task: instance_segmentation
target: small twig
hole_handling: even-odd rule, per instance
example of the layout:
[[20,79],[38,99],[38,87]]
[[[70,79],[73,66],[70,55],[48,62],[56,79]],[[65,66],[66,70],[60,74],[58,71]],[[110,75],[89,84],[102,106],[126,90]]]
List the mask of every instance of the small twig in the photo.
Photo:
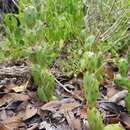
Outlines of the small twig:
[[14,1],[16,0],[12,0],[12,1],[17,8],[19,8],[19,5]]
[[61,83],[55,78],[55,81],[67,92],[73,96],[77,99],[81,101],[82,102],[85,100],[81,97],[75,94],[71,91],[69,90]]

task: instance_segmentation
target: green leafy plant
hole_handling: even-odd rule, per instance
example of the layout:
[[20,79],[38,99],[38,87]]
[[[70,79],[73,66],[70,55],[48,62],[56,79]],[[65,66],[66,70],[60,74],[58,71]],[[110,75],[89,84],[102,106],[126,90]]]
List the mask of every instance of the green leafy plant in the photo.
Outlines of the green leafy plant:
[[101,61],[101,57],[97,54],[96,54],[93,52],[88,51],[86,52],[85,52],[80,60],[82,70],[86,70],[92,73],[94,73],[100,66]]
[[99,82],[96,78],[94,74],[88,73],[86,73],[83,80],[84,91],[85,97],[87,101],[89,107],[91,108],[97,105],[96,104],[96,103],[99,92]]
[[120,77],[120,78],[114,80],[114,83],[119,86],[122,87],[127,88],[130,93],[130,80],[128,78],[124,77]]
[[41,46],[29,49],[25,52],[27,53],[26,56],[27,54],[30,60],[31,60],[33,64],[38,64],[42,67],[49,68],[49,65],[51,65],[53,61],[56,57],[58,54],[58,52],[56,51],[54,51],[54,49],[52,45],[51,46],[47,46],[49,45],[45,43],[44,47]]
[[78,75],[82,70],[80,63],[81,62],[79,62],[82,56],[83,51],[81,43],[74,41],[72,41],[73,43],[68,44],[67,47],[63,48],[64,50],[63,55],[65,55],[65,58],[61,59],[58,63],[60,66],[60,71],[61,71],[63,75],[71,76],[74,75]]
[[84,48],[85,50],[92,51],[93,46],[94,48],[96,37],[94,35],[90,35],[92,36],[87,37],[85,41]]
[[25,22],[27,27],[30,28],[34,27],[35,23],[36,25],[37,17],[37,13],[38,13],[36,9],[36,6],[35,8],[32,4],[32,6],[27,6],[24,10],[24,15],[25,13],[24,18],[24,22]]
[[88,110],[88,118],[89,126],[90,130],[103,130],[104,126],[102,118],[99,111],[97,109],[93,107],[91,110]]
[[50,71],[44,68],[42,68],[38,65],[33,65],[32,68],[32,75],[35,82],[38,87],[37,90],[37,94],[40,99],[44,101],[48,101],[52,100],[54,95],[55,81],[53,75],[49,72]]
[[[54,94],[55,81],[53,76],[49,70],[53,62],[59,55],[62,51],[63,58],[64,57],[58,65],[63,75],[71,76],[72,75],[78,75],[80,72],[85,73],[83,81],[83,84],[85,92],[84,94],[89,108],[88,115],[88,119],[91,130],[102,130],[103,128],[102,119],[99,112],[96,108],[96,103],[99,92],[99,79],[103,76],[102,72],[101,74],[102,64],[108,59],[116,61],[118,63],[121,76],[114,81],[118,86],[122,86],[126,88],[130,91],[130,82],[127,78],[128,64],[128,60],[120,58],[118,53],[125,48],[129,48],[128,44],[130,39],[129,36],[129,10],[130,0],[119,0],[121,1],[113,0],[87,0],[85,16],[83,20],[83,4],[82,0],[38,0],[19,0],[19,14],[16,15],[12,14],[8,14],[4,16],[4,21],[6,28],[7,34],[5,42],[1,47],[0,59],[4,59],[6,57],[12,59],[18,59],[24,57],[31,60],[32,64],[32,74],[34,81],[38,87],[37,90],[37,94],[40,99],[44,101],[48,101],[52,99]],[[110,126],[106,126],[104,130],[110,129],[111,130],[122,130],[116,125],[112,125]],[[125,99],[128,112],[129,110],[129,94]],[[107,53],[111,53],[111,56],[108,56]],[[86,29],[84,26],[84,19],[85,23]]]
[[30,59],[32,62],[33,63],[32,68],[32,74],[34,81],[37,85],[38,86],[37,90],[37,94],[40,99],[44,101],[48,101],[52,100],[54,95],[55,81],[53,76],[49,70],[49,66],[53,61],[55,57],[56,56],[54,52],[52,52],[51,48],[48,48],[48,46],[43,46],[45,47],[38,47],[30,51],[27,51],[28,54]]
[[128,94],[125,98],[125,104],[128,111],[130,114],[130,93],[128,93]]
[[124,130],[124,128],[119,124],[112,124],[105,126],[103,130]]
[[127,77],[128,69],[128,64],[129,66],[128,61],[128,60],[124,58],[125,59],[121,58],[119,61],[119,71],[122,77]]

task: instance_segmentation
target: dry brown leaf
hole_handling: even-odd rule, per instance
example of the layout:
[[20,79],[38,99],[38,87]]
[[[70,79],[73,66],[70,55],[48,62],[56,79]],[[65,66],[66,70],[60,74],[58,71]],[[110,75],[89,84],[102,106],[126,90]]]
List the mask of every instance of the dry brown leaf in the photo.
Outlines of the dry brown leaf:
[[23,118],[23,120],[26,120],[32,117],[37,114],[38,111],[37,108],[36,108],[30,104],[28,104],[28,106],[26,108]]
[[0,111],[0,119],[3,120],[7,119],[7,114],[5,110],[6,109],[4,109]]
[[74,113],[70,111],[67,111],[63,114],[66,114],[63,116],[65,116],[70,128],[72,129],[70,130],[80,130],[81,128],[81,124],[80,119],[76,119],[74,116]]
[[[76,126],[75,124],[75,120],[74,113],[71,111],[80,106],[80,104],[75,102],[73,103],[68,103],[62,104],[62,105],[59,110],[60,113],[63,113],[71,129],[74,130]],[[78,127],[78,126],[77,125],[77,127]]]
[[12,88],[16,87],[16,84],[12,83],[11,83],[5,86],[5,92],[8,93],[12,90]]
[[0,123],[0,130],[12,130],[10,129],[4,125],[5,124]]
[[41,110],[46,111],[56,112],[59,108],[61,106],[61,102],[59,101],[51,101],[47,103],[41,107]]
[[23,112],[18,113],[16,116],[13,116],[9,118],[8,118],[2,122],[7,128],[11,128],[9,129],[12,130],[18,128],[18,127],[21,123],[23,116]]
[[115,95],[115,94],[119,92],[120,91],[115,88],[115,87],[111,86],[113,87],[107,87],[107,95],[108,99]]
[[26,101],[30,99],[31,98],[27,95],[23,94],[14,94],[14,100],[21,101]]
[[30,99],[28,95],[22,94],[10,93],[5,95],[1,98],[0,99],[0,106],[2,106],[7,103],[7,104],[12,101],[26,101]]
[[122,122],[128,127],[126,128],[129,128],[130,130],[130,115],[129,115],[126,113],[121,113],[121,116],[120,114]]
[[104,71],[106,78],[113,80],[114,79],[114,75],[113,68],[111,64],[105,64],[104,67]]
[[23,112],[18,113],[16,116],[13,116],[9,118],[7,118],[7,119],[2,122],[7,125],[13,123],[18,123],[22,121],[23,116]]
[[76,108],[80,106],[80,104],[75,102],[73,103],[68,103],[62,104],[62,105],[59,110],[62,114],[63,113],[66,111],[71,111]]
[[[11,123],[10,125],[9,123],[7,127],[11,129],[9,130],[21,130],[21,128],[19,128],[25,126],[25,124],[23,123]],[[25,130],[24,128],[23,130]]]
[[74,130],[81,130],[81,123],[80,119],[75,119],[73,122],[73,124]]
[[4,95],[1,99],[0,97],[0,107],[6,104],[7,103],[11,102],[13,99],[13,98],[12,94],[8,94]]
[[125,98],[127,96],[128,92],[128,90],[124,90],[117,92],[115,95],[108,99],[110,100],[107,101],[112,102],[118,102]]
[[74,119],[75,121],[74,113],[70,111],[65,111],[64,113],[64,117],[65,116],[70,128],[72,129],[70,130],[74,130]]
[[105,122],[108,124],[112,124],[119,123],[120,122],[120,118],[119,115],[115,114],[116,115],[106,115],[105,118]]
[[28,80],[27,82],[19,86],[16,86],[12,88],[13,91],[17,93],[19,92],[23,92],[26,91],[28,84]]
[[101,81],[100,80],[100,84],[105,87],[107,88],[107,87],[110,83],[110,81],[106,79],[105,79]]
[[87,117],[87,108],[88,110],[87,106],[83,106],[83,107],[80,112],[80,118],[82,119],[86,119]]

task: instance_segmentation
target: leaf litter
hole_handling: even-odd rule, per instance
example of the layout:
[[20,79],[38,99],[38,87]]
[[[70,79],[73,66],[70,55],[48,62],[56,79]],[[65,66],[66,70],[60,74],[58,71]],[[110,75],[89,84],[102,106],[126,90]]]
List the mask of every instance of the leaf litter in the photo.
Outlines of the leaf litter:
[[[36,95],[36,90],[37,89],[31,88],[35,86],[30,81],[30,76],[15,75],[14,73],[9,73],[9,74],[6,78],[6,75],[2,75],[2,80],[5,81],[1,88],[0,88],[3,92],[0,99],[0,124],[1,122],[0,129],[3,130],[14,130],[12,129],[27,130],[44,129],[51,130],[66,129],[71,130],[72,128],[75,129],[79,130],[81,126],[81,123],[80,118],[75,116],[77,112],[80,114],[78,110],[82,108],[82,104],[78,101],[80,99],[78,95],[74,93],[76,91],[73,85],[69,84],[66,83],[65,88],[60,88],[62,89],[61,93],[66,97],[63,97],[59,100],[49,101],[51,102],[46,102],[46,103],[39,100]],[[15,64],[11,63],[4,67],[8,67],[8,71],[9,67],[14,68],[15,68]],[[23,69],[25,65],[25,68],[29,67],[28,65],[23,63],[22,65]],[[17,67],[21,68],[21,64],[20,63]],[[16,80],[11,80],[14,79]]]
[[[87,110],[88,108],[83,95],[82,78],[78,77],[71,78],[63,81],[60,77],[56,76],[56,71],[54,74],[57,79],[56,96],[59,97],[55,100],[47,102],[43,102],[38,99],[36,95],[36,91],[37,89],[31,79],[30,81],[30,76],[22,77],[15,77],[15,75],[7,77],[3,76],[4,83],[0,89],[2,93],[0,100],[0,130],[11,130],[15,129],[22,130],[43,130],[41,129],[50,130],[85,130],[89,127],[86,123],[87,119]],[[126,129],[130,129],[130,116],[127,112],[126,107],[119,103],[124,102],[124,99],[128,92],[127,90],[120,88],[112,84],[113,77],[108,70],[107,78],[103,81],[101,81],[100,97],[97,102],[97,107],[100,111],[102,113],[105,124],[118,123],[120,122]],[[12,77],[16,80],[21,80],[18,82],[12,81]],[[14,63],[9,66],[15,65]],[[26,66],[27,68],[27,64],[23,64]],[[6,79],[6,78],[8,78],[8,83]],[[107,64],[107,68],[110,69],[108,66]]]

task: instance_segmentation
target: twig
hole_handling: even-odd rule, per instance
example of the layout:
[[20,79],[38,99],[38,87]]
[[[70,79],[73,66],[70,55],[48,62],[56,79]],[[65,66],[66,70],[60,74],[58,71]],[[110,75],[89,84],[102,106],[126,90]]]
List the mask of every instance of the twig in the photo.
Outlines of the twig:
[[75,94],[71,91],[69,90],[61,83],[55,78],[55,81],[67,92],[73,96],[77,99],[81,101],[82,102],[85,100],[81,97]]
[[17,8],[19,8],[19,5],[14,1],[16,0],[12,0],[12,1]]

